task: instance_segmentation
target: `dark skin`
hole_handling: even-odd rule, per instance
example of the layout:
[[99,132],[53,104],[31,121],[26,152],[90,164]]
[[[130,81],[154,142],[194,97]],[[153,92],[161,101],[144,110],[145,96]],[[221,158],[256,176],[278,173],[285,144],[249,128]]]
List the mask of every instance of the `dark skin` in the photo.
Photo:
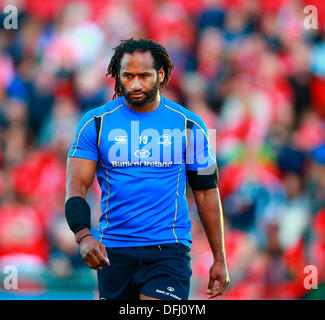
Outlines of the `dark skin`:
[[159,106],[160,100],[159,91],[152,101],[140,106],[136,106],[136,103],[143,101],[154,86],[157,80],[162,83],[164,76],[163,68],[157,71],[154,68],[154,61],[150,52],[135,52],[132,54],[124,54],[121,60],[120,75],[120,80],[121,86],[123,86],[126,92],[135,103],[126,101],[129,108],[139,112],[152,112]]
[[[222,209],[218,189],[212,189],[210,190],[195,190],[193,191],[200,218],[210,244],[214,258],[214,262],[210,269],[210,274],[207,294],[210,299],[222,294],[229,283],[229,278],[224,251],[223,238],[223,232]],[[160,100],[159,90],[150,102],[140,105],[142,100],[146,98],[157,82],[161,83],[164,78],[164,72],[162,68],[158,71],[154,69],[154,61],[150,52],[135,52],[132,54],[124,54],[121,60],[120,77],[121,84],[129,95],[128,107],[139,112],[150,112],[154,110],[159,106]],[[66,200],[74,196],[78,196],[87,199],[87,192],[95,176],[97,164],[97,161],[69,157],[67,161]],[[102,269],[102,267],[110,265],[105,246],[100,242],[91,236],[87,236],[80,243],[80,254],[89,267],[96,270]],[[78,232],[77,237],[90,233],[90,229],[84,228]],[[139,300],[160,300],[155,298],[140,294]],[[215,287],[216,283],[219,284],[218,288]],[[132,100],[136,102],[133,106]]]
[[200,219],[208,239],[213,255],[214,261],[210,269],[208,288],[206,292],[208,294],[208,298],[211,299],[223,294],[230,281],[226,262],[224,246],[223,221],[223,215],[220,197],[218,188],[206,190],[193,190],[195,201],[197,206]]

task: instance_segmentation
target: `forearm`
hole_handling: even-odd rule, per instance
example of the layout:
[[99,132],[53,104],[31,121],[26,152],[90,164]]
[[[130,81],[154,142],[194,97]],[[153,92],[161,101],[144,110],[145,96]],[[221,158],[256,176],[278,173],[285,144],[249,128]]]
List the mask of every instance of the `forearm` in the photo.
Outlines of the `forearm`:
[[[84,199],[85,201],[87,198],[87,189],[84,187],[83,187],[81,183],[68,183],[67,185],[66,196],[65,200],[68,201],[70,198],[75,197],[80,197]],[[79,239],[85,235],[90,233],[90,229],[85,226],[82,226],[81,229],[76,232],[76,241],[79,242]]]
[[215,189],[205,190],[199,190],[193,191],[200,219],[208,239],[213,255],[215,261],[225,261],[226,259],[225,255],[224,236],[224,228],[222,207],[218,189],[216,187]]
[[67,166],[65,209],[66,218],[70,228],[76,235],[77,242],[82,236],[90,233],[91,217],[91,211],[87,201],[87,191],[93,179],[95,170],[95,166],[92,162],[84,161],[80,159],[68,159]]
[[67,179],[66,189],[65,206],[65,212],[66,218],[71,230],[75,233],[77,243],[85,235],[90,233],[90,210],[89,206],[87,202],[87,189],[84,185],[80,180],[70,180],[68,174]]
[[[67,188],[66,195],[66,201],[73,197],[80,197],[84,199],[85,201],[87,198],[87,189],[82,187],[82,185],[80,184],[74,183],[76,184],[69,184]],[[77,230],[76,228],[75,236],[76,242],[79,243],[80,241],[85,235],[90,234],[90,228],[89,228],[85,225],[81,225]]]

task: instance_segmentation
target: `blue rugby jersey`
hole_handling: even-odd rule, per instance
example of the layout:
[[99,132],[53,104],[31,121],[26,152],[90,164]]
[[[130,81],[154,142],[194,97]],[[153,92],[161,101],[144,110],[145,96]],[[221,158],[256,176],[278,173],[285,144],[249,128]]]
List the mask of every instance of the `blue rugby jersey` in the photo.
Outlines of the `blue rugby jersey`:
[[[215,155],[208,141],[207,129],[202,119],[194,113],[174,102],[160,96],[161,100],[158,108],[151,112],[146,113],[134,111],[127,106],[124,96],[111,101],[100,107],[88,111],[82,118],[78,127],[76,137],[67,156],[97,161],[97,178],[102,191],[101,200],[101,215],[99,221],[99,226],[95,237],[107,247],[123,247],[138,246],[180,242],[190,247],[192,240],[190,232],[191,227],[186,196],[186,170],[202,170],[209,167],[216,168],[216,162]],[[96,129],[96,125],[100,119],[100,127]]]

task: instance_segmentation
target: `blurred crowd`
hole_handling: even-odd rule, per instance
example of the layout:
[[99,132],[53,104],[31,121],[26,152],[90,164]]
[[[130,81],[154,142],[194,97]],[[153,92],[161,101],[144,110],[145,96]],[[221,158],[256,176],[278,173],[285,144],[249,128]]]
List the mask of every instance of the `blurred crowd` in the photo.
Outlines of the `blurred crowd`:
[[[211,143],[216,151],[220,175],[219,188],[223,205],[227,261],[232,282],[221,299],[325,299],[325,57],[325,3],[321,0],[308,1],[298,0],[105,0],[54,1],[34,0],[1,0],[0,5],[0,275],[4,265],[13,264],[20,270],[19,291],[25,292],[25,297],[46,292],[70,292],[69,298],[77,292],[96,298],[96,274],[85,265],[64,216],[66,158],[81,117],[88,110],[102,105],[113,97],[114,83],[105,73],[114,48],[123,39],[143,37],[153,39],[166,47],[176,67],[163,95],[183,105],[199,115],[211,131]],[[192,193],[188,187],[188,200],[193,227],[191,299],[205,299],[212,254],[200,223]],[[2,25],[6,16],[2,9],[7,3],[18,7],[18,30],[5,30]],[[318,10],[318,30],[305,30],[303,22],[306,16],[303,11],[305,4],[314,4]],[[95,180],[89,193],[95,230],[100,210],[100,188]],[[304,286],[308,265],[316,266],[318,290],[311,290]]]

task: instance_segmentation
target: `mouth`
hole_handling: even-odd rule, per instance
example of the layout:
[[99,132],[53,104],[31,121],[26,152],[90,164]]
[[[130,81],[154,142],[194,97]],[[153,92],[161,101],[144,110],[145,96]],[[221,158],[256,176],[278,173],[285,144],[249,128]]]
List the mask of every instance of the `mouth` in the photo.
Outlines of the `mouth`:
[[130,96],[131,97],[134,99],[139,99],[144,97],[144,93],[131,93]]

